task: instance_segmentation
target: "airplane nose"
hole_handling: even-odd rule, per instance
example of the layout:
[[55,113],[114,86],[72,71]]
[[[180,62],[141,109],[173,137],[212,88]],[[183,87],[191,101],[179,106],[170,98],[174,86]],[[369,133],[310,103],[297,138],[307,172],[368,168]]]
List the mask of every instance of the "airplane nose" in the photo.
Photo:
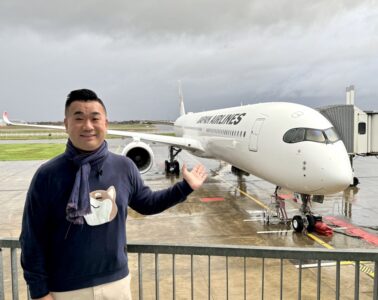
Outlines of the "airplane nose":
[[329,185],[328,192],[330,193],[334,193],[339,192],[343,190],[349,186],[353,181],[353,176],[351,168],[348,169],[344,169],[334,170],[330,176],[328,176],[328,187]]
[[339,192],[343,190],[349,186],[353,181],[353,173],[352,169],[347,152],[343,149],[338,149],[338,153],[334,153],[330,158],[324,168],[325,176],[327,179],[325,183],[327,187],[327,193],[334,193]]

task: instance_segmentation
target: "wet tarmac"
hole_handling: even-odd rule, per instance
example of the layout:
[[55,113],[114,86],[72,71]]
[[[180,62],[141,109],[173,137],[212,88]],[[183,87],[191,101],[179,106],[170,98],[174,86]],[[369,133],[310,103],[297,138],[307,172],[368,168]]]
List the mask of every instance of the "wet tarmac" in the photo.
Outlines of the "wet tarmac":
[[[201,189],[191,194],[187,201],[160,214],[151,216],[142,216],[130,209],[127,224],[128,242],[148,243],[153,242],[179,244],[191,244],[212,245],[219,244],[298,247],[324,247],[323,243],[305,234],[293,232],[290,223],[286,224],[273,219],[268,225],[263,215],[267,207],[271,207],[275,186],[252,175],[241,178],[232,174],[229,165],[218,161],[197,158],[184,151],[179,156],[179,161],[188,163],[189,168],[200,162],[209,169],[209,178]],[[355,175],[361,180],[359,186],[330,196],[326,196],[323,204],[312,203],[313,212],[323,215],[326,222],[330,217],[365,231],[373,240],[378,238],[378,160],[374,157],[359,157],[354,160]],[[33,174],[43,161],[19,161],[15,162],[0,162],[0,237],[13,237],[18,238],[26,192]],[[168,187],[181,178],[164,175],[164,161],[168,156],[167,146],[152,145],[156,160],[153,168],[143,176],[145,183],[155,190]],[[334,227],[334,236],[327,237],[314,233],[315,236],[331,248],[377,248],[377,244],[368,239],[364,239],[354,235],[344,227]],[[289,218],[298,213],[299,203],[287,199],[286,208]],[[110,149],[117,153],[122,152],[124,140],[108,140]]]

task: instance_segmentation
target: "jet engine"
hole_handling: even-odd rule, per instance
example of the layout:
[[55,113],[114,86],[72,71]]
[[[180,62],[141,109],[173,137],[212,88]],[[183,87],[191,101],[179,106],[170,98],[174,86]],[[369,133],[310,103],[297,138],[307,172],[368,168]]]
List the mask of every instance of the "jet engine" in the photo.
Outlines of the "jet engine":
[[152,150],[150,146],[147,144],[143,142],[139,141],[132,141],[132,142],[126,145],[122,152],[122,155],[124,155],[132,160],[135,164],[139,170],[141,174],[145,173],[150,170],[153,164],[154,159],[154,155]]

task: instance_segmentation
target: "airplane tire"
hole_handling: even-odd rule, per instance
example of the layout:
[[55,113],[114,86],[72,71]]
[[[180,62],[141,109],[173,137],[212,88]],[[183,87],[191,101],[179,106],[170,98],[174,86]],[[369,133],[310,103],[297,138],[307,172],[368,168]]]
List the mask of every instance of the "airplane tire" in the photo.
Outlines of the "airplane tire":
[[353,182],[352,186],[355,187],[360,183],[359,179],[357,177],[353,177]]
[[306,215],[307,221],[308,221],[307,230],[309,232],[313,232],[315,229],[315,223],[316,221],[314,216],[312,215]]
[[293,229],[297,232],[302,232],[304,227],[304,223],[302,217],[298,215],[297,215],[293,217],[292,221],[292,225]]

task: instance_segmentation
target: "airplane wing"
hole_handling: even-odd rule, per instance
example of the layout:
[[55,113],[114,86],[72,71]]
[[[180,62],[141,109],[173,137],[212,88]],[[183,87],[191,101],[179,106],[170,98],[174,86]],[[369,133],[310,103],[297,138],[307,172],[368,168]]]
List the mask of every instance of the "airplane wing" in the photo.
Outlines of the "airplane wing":
[[[149,141],[154,143],[158,143],[165,144],[192,151],[199,151],[203,153],[204,149],[199,141],[190,138],[180,137],[167,136],[155,134],[141,133],[128,131],[114,130],[108,130],[107,133],[113,135],[125,137],[130,137],[136,140],[142,140]],[[65,126],[43,125],[26,123],[14,122],[10,121],[9,117],[7,112],[3,112],[3,119],[5,123],[9,125],[22,126],[34,127],[39,128],[45,128],[65,130]]]
[[3,120],[6,124],[10,125],[23,126],[31,127],[44,128],[56,129],[65,130],[65,127],[63,126],[46,125],[42,125],[25,123],[15,122],[11,122],[9,119],[7,111],[3,112]]
[[136,140],[142,140],[174,146],[188,150],[197,151],[204,151],[204,149],[198,140],[190,139],[192,138],[178,137],[168,136],[156,134],[140,133],[127,131],[113,130],[108,130],[107,133],[110,134],[119,136],[130,137]]

